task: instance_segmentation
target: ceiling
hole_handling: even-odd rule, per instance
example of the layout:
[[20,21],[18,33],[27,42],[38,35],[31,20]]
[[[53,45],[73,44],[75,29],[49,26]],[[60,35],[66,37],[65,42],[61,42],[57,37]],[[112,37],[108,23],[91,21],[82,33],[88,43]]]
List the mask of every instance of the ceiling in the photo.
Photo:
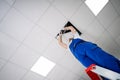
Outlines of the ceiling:
[[[89,78],[85,73],[85,67],[81,66],[83,65],[77,61],[71,53],[67,50],[65,50],[59,46],[55,37],[59,30],[68,22],[66,21],[70,21],[83,33],[81,37],[87,41],[91,41],[96,43],[102,48],[106,51],[120,59],[120,0],[110,0],[100,13],[96,16],[91,12],[84,2],[86,0],[0,0],[0,80],[90,80]],[[35,63],[41,56],[43,56],[52,61],[57,64],[56,65],[50,72],[46,77],[44,77],[38,74],[33,72],[30,70]]]

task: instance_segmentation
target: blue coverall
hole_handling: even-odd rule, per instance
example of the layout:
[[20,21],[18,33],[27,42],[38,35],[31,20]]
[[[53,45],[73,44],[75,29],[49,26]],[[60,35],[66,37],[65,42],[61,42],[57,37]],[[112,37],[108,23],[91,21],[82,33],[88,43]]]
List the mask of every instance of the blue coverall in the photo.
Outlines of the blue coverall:
[[116,72],[119,73],[120,73],[120,61],[118,59],[111,55],[106,52],[96,45],[96,44],[82,40],[83,39],[80,39],[76,38],[78,39],[73,39],[69,46],[69,48],[74,56],[86,67],[90,66],[91,64],[95,64],[99,66],[103,67]]

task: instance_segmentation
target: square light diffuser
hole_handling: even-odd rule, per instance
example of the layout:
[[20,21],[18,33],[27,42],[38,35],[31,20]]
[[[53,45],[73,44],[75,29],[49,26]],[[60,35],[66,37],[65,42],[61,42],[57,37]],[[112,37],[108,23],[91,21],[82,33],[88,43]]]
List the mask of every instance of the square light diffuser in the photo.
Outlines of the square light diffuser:
[[110,0],[86,0],[85,2],[86,4],[94,14],[96,16],[104,7],[108,2]]
[[45,75],[46,77],[48,73],[53,69],[56,64],[53,62],[42,56],[39,58],[39,59],[34,65],[31,69],[31,71],[32,71],[41,75],[45,77]]

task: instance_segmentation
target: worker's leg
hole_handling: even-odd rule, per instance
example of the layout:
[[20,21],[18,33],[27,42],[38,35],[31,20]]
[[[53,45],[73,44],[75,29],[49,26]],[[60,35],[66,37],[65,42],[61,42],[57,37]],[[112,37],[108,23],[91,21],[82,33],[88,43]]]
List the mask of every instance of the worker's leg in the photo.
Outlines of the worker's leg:
[[99,66],[112,70],[116,72],[120,73],[120,61],[116,58],[103,50],[96,45],[92,43],[87,43],[83,46],[86,46],[86,54],[87,56],[98,64],[99,64]]
[[[96,59],[96,62],[99,62],[99,66],[100,64],[102,66],[103,64],[103,67],[114,71],[120,73],[120,61],[118,59],[111,55],[99,48],[100,49],[96,49],[96,51],[93,51],[93,54],[97,53],[97,54],[101,54],[102,55],[97,57],[99,58]],[[94,53],[94,52],[95,52],[96,53]],[[93,57],[94,59],[94,56]]]
[[96,64],[97,65],[95,61],[91,60],[89,57],[80,55],[80,56],[76,58],[86,67],[88,67],[92,64]]

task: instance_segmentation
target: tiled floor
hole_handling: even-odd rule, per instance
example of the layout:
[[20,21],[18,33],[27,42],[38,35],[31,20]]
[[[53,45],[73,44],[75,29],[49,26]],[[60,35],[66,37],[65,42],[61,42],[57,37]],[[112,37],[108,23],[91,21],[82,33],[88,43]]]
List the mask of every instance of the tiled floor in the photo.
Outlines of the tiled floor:
[[[63,49],[59,46],[55,37],[61,28],[65,25],[67,21],[71,21],[83,34],[81,37],[88,41],[91,41],[96,43],[105,50],[109,52],[118,58],[120,58],[120,4],[120,0],[110,0],[108,3],[100,13],[96,16],[91,12],[84,2],[86,0],[0,0],[0,80],[90,80],[84,71],[85,68],[76,60],[70,52]],[[41,55],[56,63],[56,65],[50,73],[45,77],[42,76],[35,73],[30,70],[31,68]]]

